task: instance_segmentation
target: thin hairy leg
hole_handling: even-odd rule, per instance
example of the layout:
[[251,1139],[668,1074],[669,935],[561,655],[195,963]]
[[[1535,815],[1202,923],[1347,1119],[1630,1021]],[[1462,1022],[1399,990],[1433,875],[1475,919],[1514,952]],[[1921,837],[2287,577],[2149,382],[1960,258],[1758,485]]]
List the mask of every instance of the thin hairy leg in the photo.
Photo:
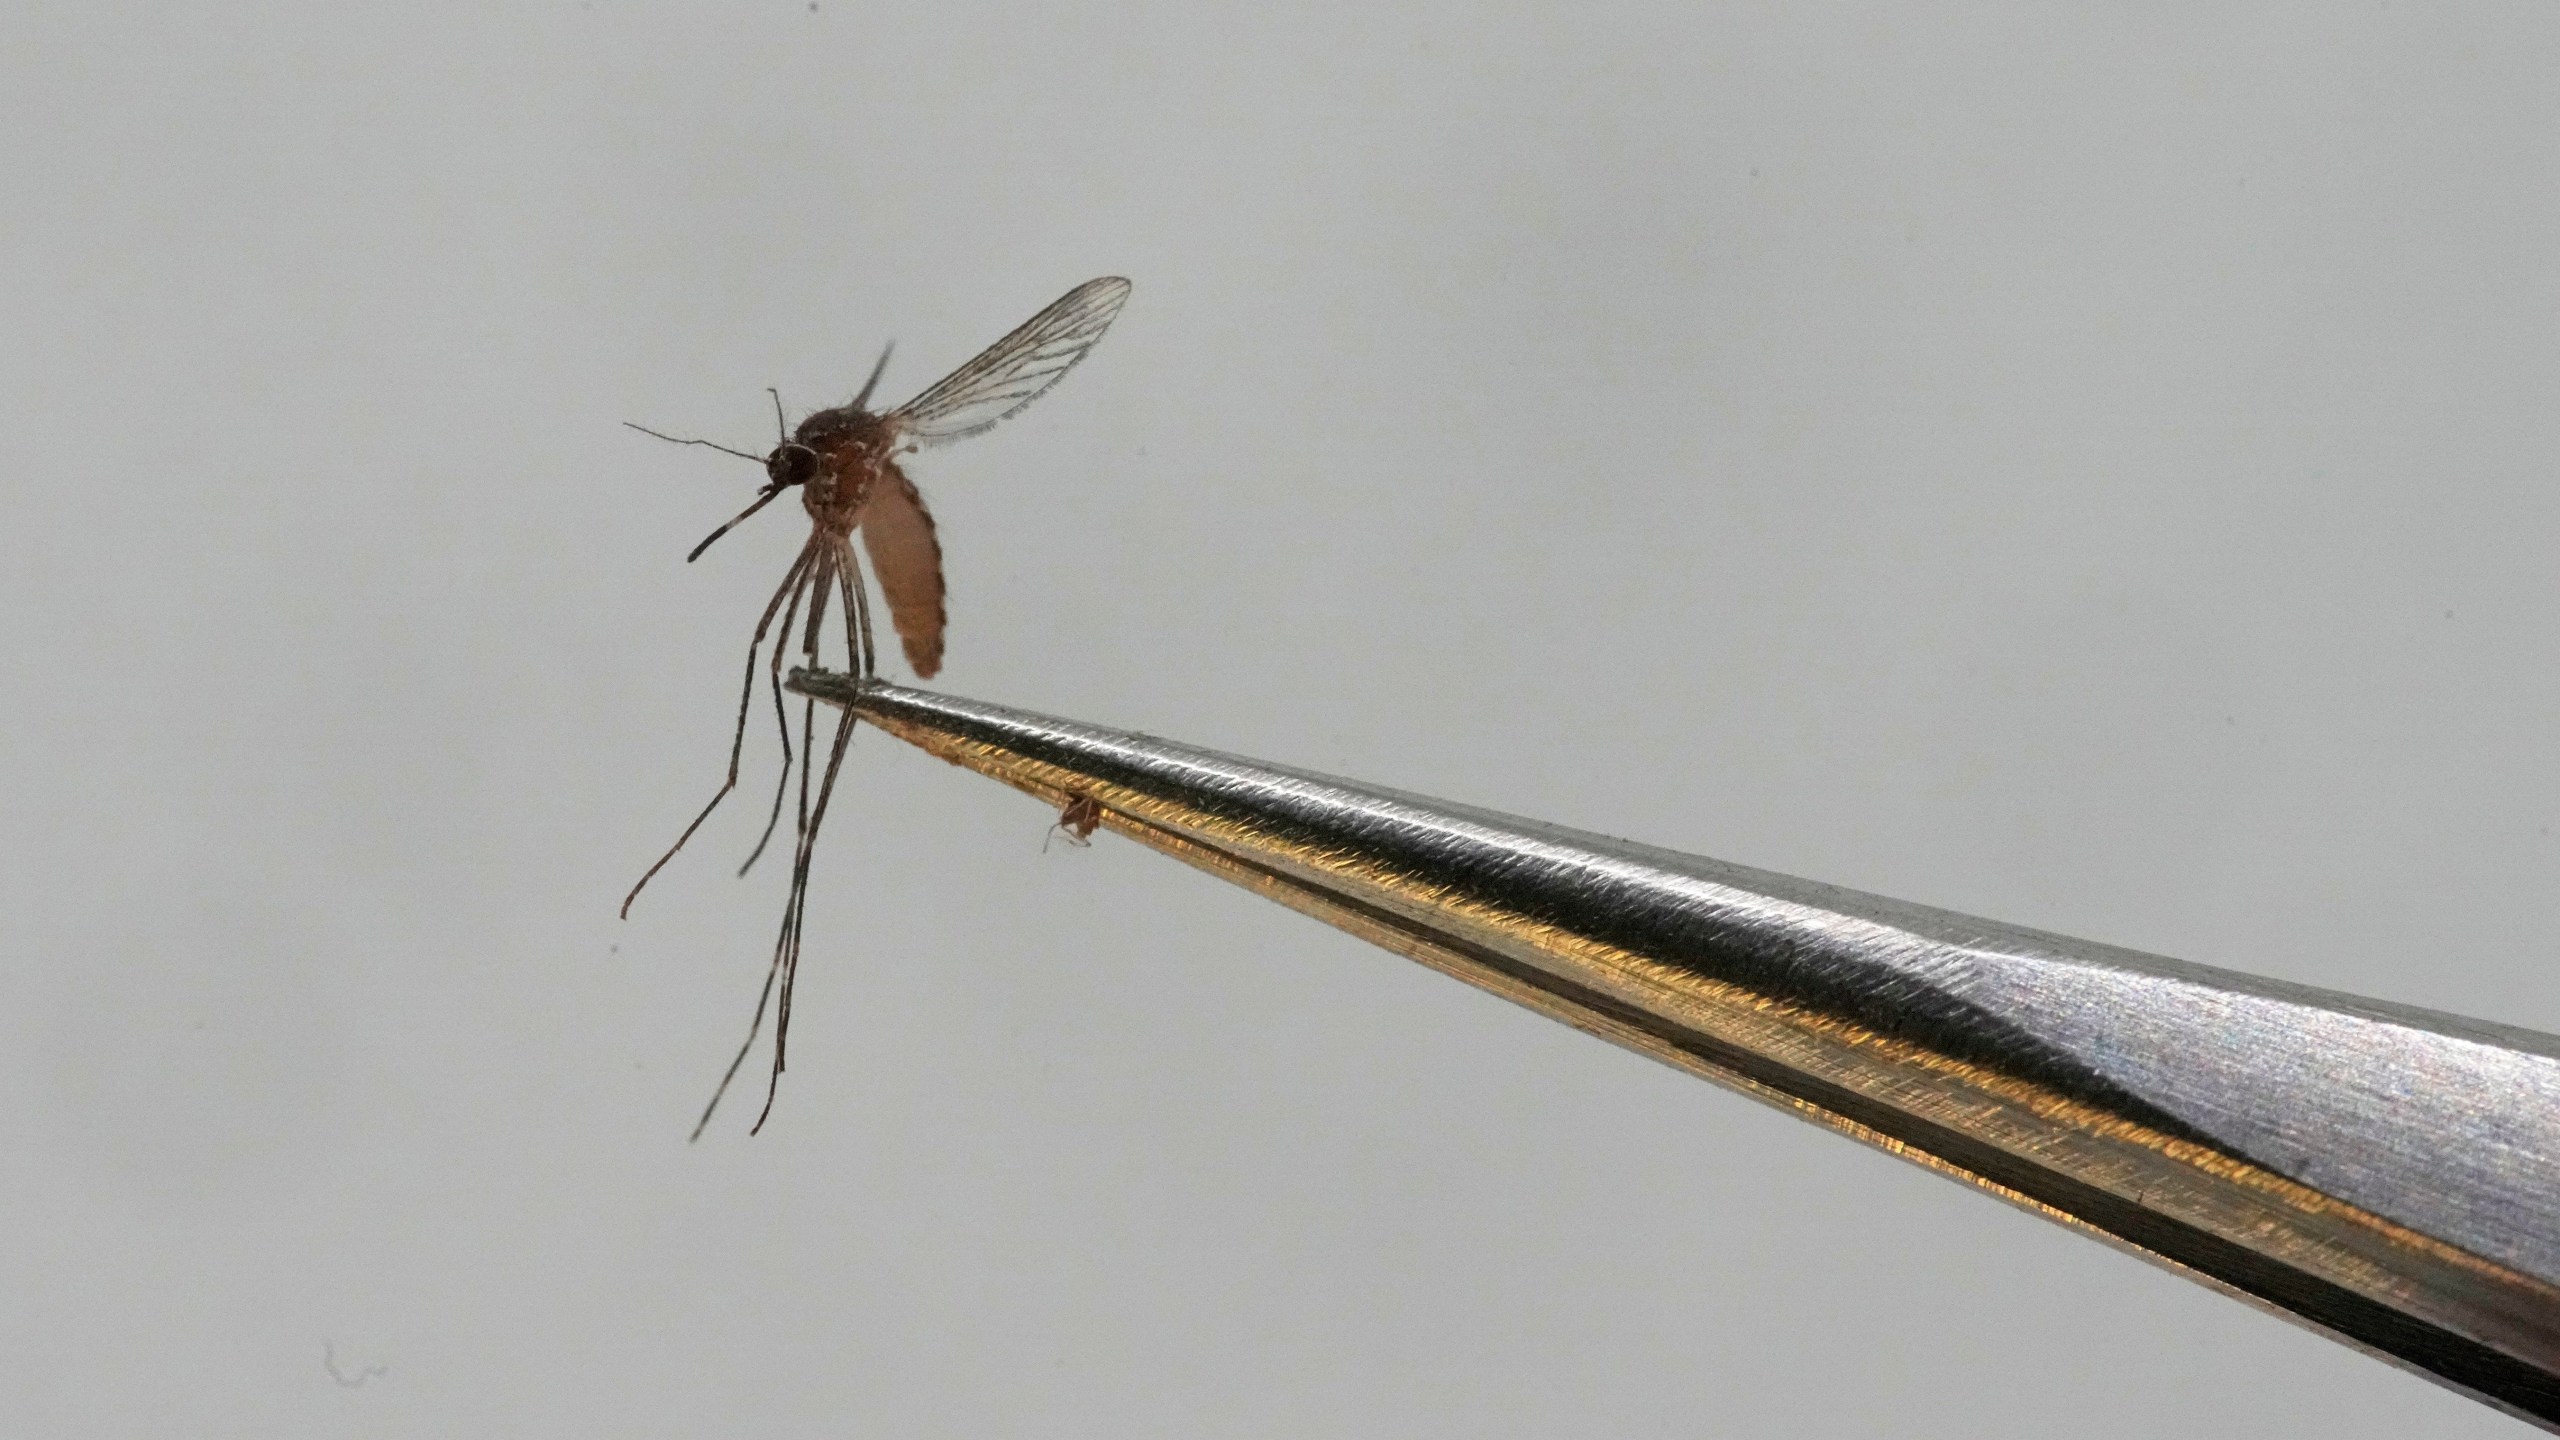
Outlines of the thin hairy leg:
[[[807,794],[808,766],[803,767],[802,814],[784,936],[777,949],[780,978],[780,1006],[777,1012],[775,1080],[784,1066],[791,1001],[804,926],[811,856],[855,720],[850,712],[839,712],[827,771],[812,812]],[[823,588],[832,578],[843,615],[849,664],[860,666],[871,658],[869,620],[855,558],[850,546],[839,546],[833,558],[832,575],[822,575],[817,583]],[[816,663],[818,628],[814,619],[803,652],[810,663]],[[804,709],[804,748],[814,761],[809,710]],[[770,1085],[765,1110],[769,1111],[773,1097]],[[825,603],[823,593],[812,604]]]
[[770,1004],[775,990],[775,970],[769,969],[753,1014],[748,1035],[728,1066],[689,1137],[689,1143],[698,1140],[752,1048]]
[[[804,697],[803,748],[810,761],[801,767],[794,861],[782,935],[778,937],[774,965],[778,980],[774,1069],[777,1078],[784,1065],[784,1043],[791,1006],[793,974],[800,945],[802,920],[805,914],[806,855],[813,841],[817,817],[813,817],[809,787],[814,756],[814,701]],[[822,554],[819,563],[822,571],[813,595],[801,653],[804,666],[816,666],[827,599],[847,550],[840,545]]]
[[779,634],[783,638],[771,649],[769,677],[784,760],[766,828],[737,873],[743,879],[764,852],[778,824],[793,770],[793,753],[781,683],[781,665],[803,596],[810,596],[812,605],[825,604],[828,581],[822,572],[829,560],[822,552],[817,567],[806,573],[801,587],[793,593],[783,613]]
[[[766,606],[753,635],[745,667],[745,684],[726,779],[716,794],[666,852],[644,872],[623,901],[619,915],[626,919],[632,903],[651,878],[681,849],[738,781],[746,716],[751,703],[755,658],[787,596],[795,595],[824,552],[821,540],[814,535]],[[787,642],[788,624],[776,641],[777,651]]]
[[[800,908],[798,901],[799,868],[795,856],[794,886],[748,1032],[723,1074],[695,1127],[692,1138],[698,1139],[754,1046],[767,1013],[780,988],[778,982],[785,973],[787,957],[796,953]],[[801,765],[798,830],[804,844],[810,823],[808,764]],[[802,751],[814,757],[811,736],[815,701],[804,700]],[[777,1046],[776,1073],[781,1065]],[[777,1015],[777,1036],[781,1026]]]
[[[827,810],[856,721],[848,711],[837,715],[829,760],[818,793],[815,808],[803,830],[795,862],[790,908],[786,923],[787,948],[778,947],[777,959],[779,984],[773,1064],[764,1105],[750,1133],[759,1133],[773,1106],[781,1074],[786,1067],[787,1033],[802,937],[815,841]],[[804,778],[810,767],[803,765]]]
[[862,580],[854,553],[848,545],[843,548],[839,563],[844,608],[847,616],[849,662],[857,665],[857,672],[864,680],[876,677],[876,655],[874,649],[872,625],[867,606],[867,589]]
[[811,600],[802,647],[803,662],[812,666],[816,663],[829,591],[835,587],[840,564],[844,554],[842,546],[824,546],[820,552],[811,590]]
[[[770,1113],[787,1060],[787,1034],[795,988],[797,963],[803,945],[811,860],[816,840],[850,734],[851,716],[839,713],[828,767],[813,808],[808,787],[814,765],[814,701],[804,699],[803,750],[811,761],[802,765],[798,823],[791,885],[770,974],[776,984],[775,1035],[767,1096],[750,1133],[757,1134]],[[805,663],[814,666],[818,659],[825,585],[830,578],[837,583],[840,603],[847,570],[854,563],[850,546],[839,545],[822,563],[833,573],[822,577],[802,649]],[[845,614],[850,654],[860,628],[854,611]]]
[[[809,763],[799,766],[797,840],[791,892],[773,956],[748,1033],[726,1070],[693,1133],[697,1138],[717,1108],[761,1032],[764,1017],[779,996],[779,1008],[774,1009],[777,1028],[776,1075],[783,1059],[779,1044],[789,1005],[788,977],[796,961],[801,921],[805,906],[805,855],[814,822],[811,806]],[[812,548],[817,551],[809,586],[810,611],[802,637],[801,653],[805,663],[815,664],[829,589],[838,587],[840,547],[827,547],[824,541],[813,537]],[[814,758],[814,701],[804,699],[801,753]],[[777,653],[788,644],[788,623],[776,644]],[[767,1112],[772,1101],[769,1085]]]

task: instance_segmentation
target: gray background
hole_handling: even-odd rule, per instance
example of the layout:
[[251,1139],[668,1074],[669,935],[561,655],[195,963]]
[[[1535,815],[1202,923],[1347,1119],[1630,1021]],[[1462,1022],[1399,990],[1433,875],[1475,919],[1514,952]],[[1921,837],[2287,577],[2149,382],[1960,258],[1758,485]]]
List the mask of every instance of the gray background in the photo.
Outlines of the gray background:
[[948,688],[2206,962],[2560,1030],[2560,744],[2558,10],[2547,4],[1198,7],[593,4],[460,16],[432,7],[12,5],[0,19],[0,402],[7,803],[0,815],[0,1429],[42,1435],[2492,1434],[2511,1421],[1958,1186],[1518,1011],[1118,841],[1040,852],[1049,814],[872,734],[856,745],[821,859],[789,1084],[763,1138],[733,1109],[696,1148],[683,1135],[743,1027],[781,899],[779,870],[733,881],[774,757],[760,730],[750,788],[623,922],[615,902],[716,781],[746,630],[803,528],[778,509],[688,568],[682,552],[752,489],[749,466],[620,431],[621,419],[762,447],[772,383],[800,410],[840,400],[891,336],[903,396],[1089,274],[1130,274],[1137,296],[1092,360],[1034,412],[915,467],[944,524],[954,601]]

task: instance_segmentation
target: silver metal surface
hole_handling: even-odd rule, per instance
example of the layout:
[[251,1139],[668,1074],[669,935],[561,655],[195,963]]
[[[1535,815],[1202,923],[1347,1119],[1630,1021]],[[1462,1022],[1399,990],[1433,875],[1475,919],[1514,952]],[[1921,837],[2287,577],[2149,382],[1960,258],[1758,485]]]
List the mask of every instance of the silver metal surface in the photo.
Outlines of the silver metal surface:
[[900,737],[1057,804],[1092,799],[1105,826],[1535,1009],[1843,1131],[2195,1276],[2548,1427],[2560,1428],[2560,1038],[2165,959],[1067,720],[819,672],[792,683]]

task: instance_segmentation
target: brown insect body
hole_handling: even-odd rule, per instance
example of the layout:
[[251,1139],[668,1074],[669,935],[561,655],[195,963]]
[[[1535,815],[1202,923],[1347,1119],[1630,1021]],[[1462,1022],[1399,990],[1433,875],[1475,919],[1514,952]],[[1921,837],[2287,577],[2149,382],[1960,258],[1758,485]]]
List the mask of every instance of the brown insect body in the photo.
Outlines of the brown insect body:
[[1101,822],[1102,810],[1097,800],[1091,795],[1079,794],[1072,797],[1062,809],[1059,825],[1078,840],[1089,839]]
[[[865,677],[876,672],[867,596],[851,541],[858,530],[907,659],[918,677],[931,678],[940,670],[946,621],[941,553],[934,523],[898,457],[990,429],[1054,386],[1099,339],[1129,295],[1128,281],[1108,276],[1082,284],[904,405],[876,414],[866,408],[889,359],[886,350],[851,403],[809,415],[763,458],[700,440],[683,441],[762,461],[767,478],[752,504],[701,542],[687,558],[696,559],[723,534],[796,486],[812,531],[761,615],[751,641],[727,778],[708,804],[626,896],[622,913],[736,786],[759,653],[772,633],[768,668],[784,761],[766,831],[740,872],[753,865],[777,829],[796,760],[781,685],[781,661],[797,627],[803,663],[818,665],[824,620],[832,608],[844,629],[847,666]],[[812,797],[815,703],[803,700],[795,854],[785,918],[750,1031],[693,1132],[698,1136],[760,1032],[769,1003],[775,1005],[774,1057],[764,1113],[769,1115],[785,1054],[812,852],[854,724],[849,714],[837,715],[826,766]]]
[[[1073,793],[1062,807],[1058,821],[1050,828],[1050,837],[1064,835],[1070,843],[1079,847],[1089,846],[1091,836],[1101,824],[1103,813],[1098,801],[1091,794]],[[1045,837],[1042,850],[1046,852],[1048,841]]]
[[893,431],[883,417],[846,407],[814,413],[795,427],[791,443],[808,450],[818,459],[817,471],[803,484],[802,502],[816,529],[842,539],[848,539],[859,522],[861,508],[886,470],[895,471]]
[[[941,553],[933,522],[921,496],[896,459],[902,448],[896,417],[849,406],[817,412],[802,421],[787,444],[768,458],[768,474],[783,484],[793,483],[782,476],[807,471],[801,499],[815,532],[844,546],[859,527],[906,657],[919,678],[932,679],[940,668],[946,619]],[[786,450],[804,451],[815,463],[807,467]]]

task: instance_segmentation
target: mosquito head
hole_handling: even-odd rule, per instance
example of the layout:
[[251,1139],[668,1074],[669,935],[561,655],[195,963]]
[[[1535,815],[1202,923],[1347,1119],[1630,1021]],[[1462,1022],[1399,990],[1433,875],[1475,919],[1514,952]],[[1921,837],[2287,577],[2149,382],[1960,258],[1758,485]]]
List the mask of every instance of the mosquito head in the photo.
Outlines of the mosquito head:
[[777,490],[807,483],[816,476],[819,467],[816,452],[808,446],[787,440],[775,448],[765,460],[770,485]]

